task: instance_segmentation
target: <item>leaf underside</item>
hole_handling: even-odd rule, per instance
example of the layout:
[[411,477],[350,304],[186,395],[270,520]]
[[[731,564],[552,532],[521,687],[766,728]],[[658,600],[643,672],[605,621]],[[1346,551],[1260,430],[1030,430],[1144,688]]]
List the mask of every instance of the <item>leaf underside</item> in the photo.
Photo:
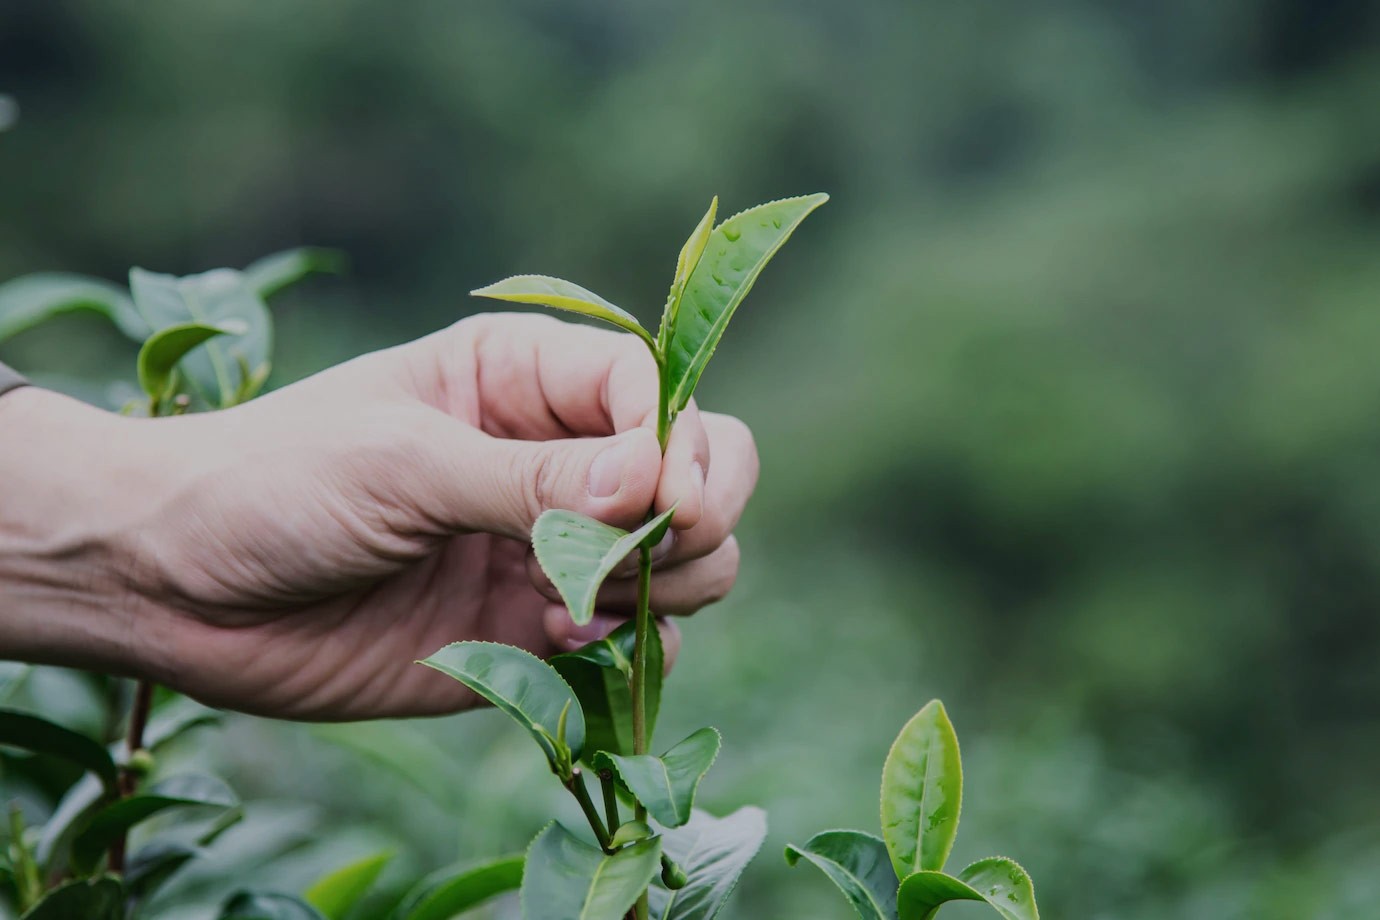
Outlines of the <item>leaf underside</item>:
[[603,320],[637,335],[649,345],[655,345],[650,335],[633,315],[591,291],[569,281],[545,275],[519,275],[510,277],[471,292],[472,296],[483,297],[509,302],[546,306]]
[[166,328],[149,337],[141,348],[137,360],[137,371],[140,384],[146,394],[155,399],[170,395],[176,367],[189,353],[209,340],[224,335],[238,335],[247,331],[247,326],[240,321],[228,321],[218,324],[187,323]]
[[1038,920],[1039,914],[1030,877],[1021,866],[1006,857],[991,857],[974,863],[963,870],[957,878],[939,872],[923,871],[907,877],[900,886],[898,901],[900,920],[931,920],[943,904],[955,900],[985,901],[1007,920]]
[[528,852],[521,890],[522,915],[525,920],[621,920],[660,869],[661,838],[653,838],[633,844],[610,855],[576,837],[554,821],[538,835]]
[[684,826],[667,832],[663,837],[663,851],[686,872],[689,881],[678,891],[670,891],[657,883],[649,891],[651,917],[655,920],[712,920],[727,902],[742,873],[757,853],[766,837],[767,825],[765,812],[749,805],[720,820],[698,809]]
[[53,756],[76,763],[96,775],[108,792],[113,792],[117,787],[118,771],[112,758],[101,744],[81,734],[29,713],[6,709],[0,711],[0,745],[7,745],[37,753]]
[[672,506],[631,533],[572,511],[548,510],[537,519],[532,530],[532,543],[538,563],[557,589],[569,610],[573,621],[581,625],[587,624],[593,617],[598,591],[603,582],[618,564],[646,541],[660,537],[675,511]]
[[243,274],[251,289],[260,297],[265,299],[313,273],[341,274],[346,268],[346,257],[341,251],[323,247],[301,247],[262,257],[245,268]]
[[653,818],[666,827],[678,827],[689,821],[696,792],[700,782],[715,761],[721,745],[721,737],[714,728],[701,728],[658,757],[650,755],[624,756],[601,753],[595,756],[593,765],[598,769],[610,769],[646,808]]
[[786,848],[786,861],[794,866],[803,858],[820,869],[840,890],[862,920],[897,920],[896,902],[898,883],[896,875],[892,869],[885,844],[875,836],[857,831],[840,830],[818,833],[802,847],[791,845]]
[[[574,651],[553,656],[549,661],[573,689],[583,710],[586,728],[585,745],[586,756],[601,751],[613,754],[633,754],[631,678],[631,664],[635,641],[635,622],[629,621],[604,638]],[[659,631],[649,629],[647,642],[646,719],[648,742],[653,738],[658,714],[664,670],[664,653]]]
[[962,793],[962,773],[958,742],[952,725],[941,702],[934,700],[921,709],[902,729],[890,750],[883,769],[881,797],[881,827],[896,875],[903,878],[919,870],[942,871],[954,841],[960,816]]
[[504,892],[516,890],[520,887],[523,874],[524,856],[516,855],[460,870],[449,869],[436,873],[423,880],[403,900],[392,914],[393,920],[447,920]]
[[131,339],[141,341],[152,331],[136,310],[128,293],[118,285],[103,279],[63,273],[40,273],[19,277],[0,285],[0,342],[65,313],[91,311],[106,317]]

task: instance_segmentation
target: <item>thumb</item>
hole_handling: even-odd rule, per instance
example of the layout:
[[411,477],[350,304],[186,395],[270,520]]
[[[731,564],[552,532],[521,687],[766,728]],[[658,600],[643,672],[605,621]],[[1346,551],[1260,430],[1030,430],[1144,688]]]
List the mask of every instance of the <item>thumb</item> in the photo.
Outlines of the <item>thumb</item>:
[[528,540],[534,520],[544,511],[555,508],[576,511],[617,526],[636,526],[652,505],[660,475],[661,455],[656,437],[649,429],[635,428],[612,437],[527,441],[495,438],[461,424],[448,449],[451,469],[441,512],[454,529],[489,532],[520,540]]

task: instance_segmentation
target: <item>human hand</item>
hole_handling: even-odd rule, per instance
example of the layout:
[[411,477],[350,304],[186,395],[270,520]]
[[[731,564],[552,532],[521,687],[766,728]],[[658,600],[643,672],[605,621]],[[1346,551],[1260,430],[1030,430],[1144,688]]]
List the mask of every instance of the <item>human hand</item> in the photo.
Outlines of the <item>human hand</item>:
[[[290,719],[353,719],[451,712],[475,703],[468,689],[412,662],[455,640],[486,639],[514,644],[544,655],[577,646],[614,628],[636,605],[636,585],[631,568],[605,584],[594,624],[577,630],[528,551],[529,527],[541,511],[559,506],[631,529],[649,512],[680,502],[657,564],[651,604],[658,614],[686,615],[724,596],[736,577],[739,551],[731,533],[756,482],[757,458],[749,431],[738,420],[689,408],[681,414],[663,460],[654,435],[656,376],[651,356],[632,337],[530,315],[496,314],[475,317],[417,342],[362,357],[230,411],[171,419],[120,420],[39,390],[12,393],[0,407],[0,428],[40,431],[35,441],[5,437],[0,449],[0,601],[12,610],[47,611],[46,623],[0,625],[0,655],[125,670],[155,679],[212,704]],[[669,659],[678,647],[678,632],[664,627]],[[51,517],[68,523],[47,537]]]

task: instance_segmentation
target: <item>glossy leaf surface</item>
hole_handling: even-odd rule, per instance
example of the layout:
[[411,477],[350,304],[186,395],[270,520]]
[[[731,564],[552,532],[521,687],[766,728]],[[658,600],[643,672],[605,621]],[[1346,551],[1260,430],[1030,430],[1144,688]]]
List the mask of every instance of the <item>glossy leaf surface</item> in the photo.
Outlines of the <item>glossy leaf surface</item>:
[[0,744],[15,747],[35,753],[53,756],[78,764],[98,777],[107,791],[113,792],[117,787],[118,773],[114,761],[102,745],[86,736],[29,713],[5,709],[0,711]]
[[585,735],[584,715],[573,691],[555,669],[526,651],[497,643],[466,641],[447,646],[421,662],[459,681],[506,713],[525,728],[543,749],[554,768],[559,761],[558,752],[553,742],[562,713],[568,706],[565,740],[573,759],[577,759],[583,750]]
[[352,907],[366,895],[393,857],[392,852],[383,852],[369,856],[346,865],[324,876],[310,886],[303,894],[303,899],[313,906],[329,920],[343,920]]
[[837,830],[818,833],[802,847],[791,845],[786,848],[786,859],[793,867],[803,858],[818,867],[840,890],[862,920],[897,920],[896,901],[898,882],[891,865],[884,842],[872,835],[856,831]]
[[180,278],[136,268],[129,273],[136,309],[154,331],[190,323],[217,325],[231,320],[245,324],[245,332],[234,337],[209,341],[202,350],[188,356],[181,362],[181,368],[197,392],[215,406],[233,405],[249,387],[253,376],[271,364],[272,323],[266,306],[238,270],[222,269]]
[[[548,661],[572,687],[583,709],[586,726],[585,750],[588,755],[601,751],[618,754],[633,753],[632,702],[630,687],[631,663],[635,642],[635,623],[629,621],[602,639],[569,653],[554,656]],[[659,710],[664,664],[664,652],[659,632],[649,629],[647,646],[646,717],[649,740],[653,736]]]
[[650,889],[651,917],[655,920],[712,920],[725,905],[744,870],[758,852],[767,834],[766,815],[760,808],[748,806],[724,818],[716,818],[702,811],[696,811],[685,826],[666,832],[663,838],[663,851],[685,871],[688,877],[688,883],[678,891],[669,891],[658,884]]
[[648,344],[654,346],[651,336],[633,315],[596,294],[578,285],[558,278],[541,275],[517,275],[470,292],[474,296],[518,303],[541,305],[601,319],[637,335]]
[[941,702],[934,700],[921,709],[903,728],[891,748],[883,769],[881,797],[881,827],[896,874],[901,878],[920,870],[941,871],[955,839],[959,821],[962,795],[962,776],[958,740]]
[[88,311],[107,317],[129,338],[142,342],[150,332],[148,325],[135,309],[132,299],[122,287],[106,280],[65,273],[40,273],[19,277],[0,285],[0,342],[65,313]]
[[674,506],[661,513],[631,533],[577,513],[563,510],[549,510],[540,515],[533,527],[532,543],[538,563],[557,589],[577,624],[584,625],[592,619],[598,590],[613,569],[645,541],[660,540],[674,512]]
[[202,854],[201,848],[177,842],[154,842],[140,849],[128,860],[124,878],[130,897],[136,899],[146,899],[153,894],[185,865]]
[[317,247],[301,247],[261,257],[244,269],[243,274],[250,288],[261,298],[265,299],[312,273],[341,274],[346,268],[346,258],[340,250]]
[[898,899],[900,920],[930,920],[944,903],[956,900],[985,901],[1007,920],[1038,920],[1038,912],[1031,880],[1023,868],[1006,857],[991,857],[974,863],[963,870],[957,878],[938,872],[924,871],[908,876],[901,884]]
[[597,769],[611,769],[657,821],[667,827],[679,827],[689,820],[698,785],[717,757],[721,742],[720,734],[713,728],[704,728],[697,731],[658,757],[650,755],[622,756],[603,753],[595,755],[593,766]]
[[171,395],[177,365],[191,351],[213,338],[224,335],[240,335],[247,331],[247,325],[238,321],[228,321],[214,325],[191,323],[168,327],[150,336],[140,350],[137,361],[138,380],[145,393],[153,399],[158,399]]
[[124,920],[124,891],[119,881],[111,877],[102,877],[96,879],[71,881],[53,890],[21,916],[21,920]]
[[655,838],[636,843],[610,855],[576,837],[559,824],[553,822],[537,836],[528,852],[521,892],[523,920],[621,920],[659,870],[661,841]]
[[504,892],[517,890],[522,884],[524,857],[517,855],[458,871],[451,869],[436,873],[419,883],[401,902],[392,915],[393,920],[447,920]]
[[243,891],[231,896],[224,905],[219,916],[220,920],[327,920],[318,911],[302,900],[286,895]]
[[666,353],[666,371],[674,410],[682,409],[690,399],[731,318],[771,258],[810,213],[828,200],[828,195],[818,194],[767,203],[730,217],[713,230],[703,254],[687,284]]
[[658,334],[658,342],[663,348],[673,335],[680,306],[688,280],[700,261],[713,229],[719,200],[716,195],[705,214],[684,244],[679,254],[674,279],[666,304]]
[[207,775],[187,774],[169,777],[132,796],[110,803],[94,814],[76,834],[72,842],[72,864],[78,871],[89,872],[117,837],[148,818],[174,808],[205,806],[226,809],[235,807],[239,802],[233,792],[220,780]]

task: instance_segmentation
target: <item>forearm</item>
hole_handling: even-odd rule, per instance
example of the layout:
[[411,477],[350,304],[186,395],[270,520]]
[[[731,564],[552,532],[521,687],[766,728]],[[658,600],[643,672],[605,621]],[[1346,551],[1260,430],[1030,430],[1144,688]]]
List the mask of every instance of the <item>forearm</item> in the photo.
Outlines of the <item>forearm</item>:
[[132,583],[137,566],[138,496],[147,489],[148,472],[140,469],[126,421],[41,389],[23,388],[0,397],[0,658],[89,668],[124,674],[147,671],[154,665],[143,637],[151,625]]

